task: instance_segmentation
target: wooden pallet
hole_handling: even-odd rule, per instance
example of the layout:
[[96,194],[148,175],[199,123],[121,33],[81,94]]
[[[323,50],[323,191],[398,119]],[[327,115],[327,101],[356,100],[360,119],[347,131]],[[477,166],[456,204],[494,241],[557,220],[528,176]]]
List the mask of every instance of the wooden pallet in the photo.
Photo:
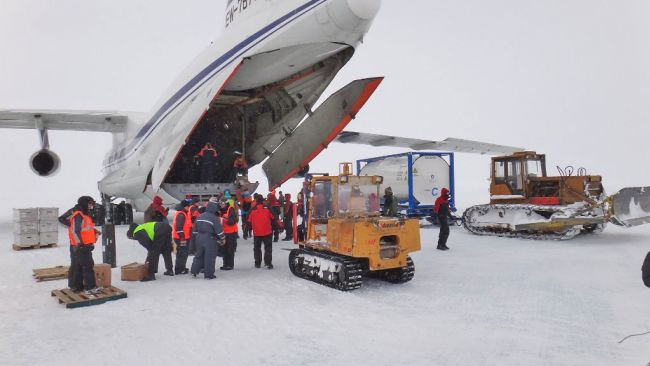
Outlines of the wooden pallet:
[[18,251],[28,249],[50,248],[53,248],[59,246],[56,244],[39,244],[28,246],[22,246],[15,244],[13,244],[13,249]]
[[54,266],[56,267],[44,268],[32,269],[33,273],[33,277],[38,281],[36,282],[48,281],[53,280],[64,279],[68,277],[69,266]]
[[83,307],[101,304],[110,301],[121,299],[127,297],[127,292],[113,286],[105,288],[100,292],[94,295],[87,295],[82,292],[77,294],[68,288],[59,290],[54,290],[51,292],[51,296],[56,296],[60,304],[65,304],[66,308],[74,308]]

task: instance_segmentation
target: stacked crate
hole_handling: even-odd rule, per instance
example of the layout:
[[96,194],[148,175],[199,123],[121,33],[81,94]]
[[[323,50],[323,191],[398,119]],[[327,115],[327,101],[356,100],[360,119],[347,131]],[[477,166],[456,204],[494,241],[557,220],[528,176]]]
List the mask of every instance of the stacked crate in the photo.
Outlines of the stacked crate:
[[39,244],[43,245],[58,244],[58,208],[38,208],[39,228]]
[[58,240],[58,208],[26,208],[22,209],[13,209],[14,233],[14,248],[17,249],[43,246],[56,245]]

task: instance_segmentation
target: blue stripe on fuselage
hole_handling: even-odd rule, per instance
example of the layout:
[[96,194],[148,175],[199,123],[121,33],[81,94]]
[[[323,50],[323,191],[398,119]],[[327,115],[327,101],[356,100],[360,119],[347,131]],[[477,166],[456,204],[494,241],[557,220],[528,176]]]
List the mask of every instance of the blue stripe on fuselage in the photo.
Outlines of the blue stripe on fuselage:
[[[219,72],[230,64],[225,62],[232,57],[234,59],[258,44],[291,22],[287,23],[265,35],[266,33],[292,17],[308,11],[327,0],[311,0],[279,18],[244,40],[206,67],[187,83],[166,102],[139,131],[126,148],[121,149],[119,154],[111,161],[109,160],[104,168],[107,168],[124,160],[134,152],[166,117],[181,103],[187,99],[195,90],[207,82],[212,75],[211,74]],[[177,102],[180,103],[172,108]],[[206,80],[201,83],[204,78]]]

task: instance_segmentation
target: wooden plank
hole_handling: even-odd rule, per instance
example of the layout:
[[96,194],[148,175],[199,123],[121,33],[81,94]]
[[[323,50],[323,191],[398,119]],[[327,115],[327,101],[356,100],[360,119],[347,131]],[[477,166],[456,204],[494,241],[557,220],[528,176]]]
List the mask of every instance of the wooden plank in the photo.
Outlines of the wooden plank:
[[59,303],[65,303],[66,308],[75,308],[96,305],[115,300],[125,298],[127,297],[127,293],[121,289],[111,286],[106,288],[94,295],[87,295],[83,293],[75,293],[69,289],[53,290],[50,295],[58,297]]
[[15,244],[12,245],[12,246],[14,250],[18,251],[23,250],[32,249],[47,248],[51,248],[58,247],[58,244],[39,244],[28,246],[22,246]]
[[57,267],[32,269],[33,273],[33,277],[37,280],[37,282],[47,281],[60,279],[64,279],[68,277],[69,266],[55,266]]

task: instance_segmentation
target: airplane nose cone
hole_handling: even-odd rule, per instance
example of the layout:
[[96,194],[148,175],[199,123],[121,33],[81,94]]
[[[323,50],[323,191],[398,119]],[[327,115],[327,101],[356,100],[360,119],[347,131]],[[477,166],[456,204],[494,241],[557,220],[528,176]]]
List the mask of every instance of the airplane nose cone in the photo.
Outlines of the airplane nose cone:
[[347,0],[348,5],[351,11],[358,17],[364,20],[371,20],[375,17],[379,10],[381,6],[381,0]]

